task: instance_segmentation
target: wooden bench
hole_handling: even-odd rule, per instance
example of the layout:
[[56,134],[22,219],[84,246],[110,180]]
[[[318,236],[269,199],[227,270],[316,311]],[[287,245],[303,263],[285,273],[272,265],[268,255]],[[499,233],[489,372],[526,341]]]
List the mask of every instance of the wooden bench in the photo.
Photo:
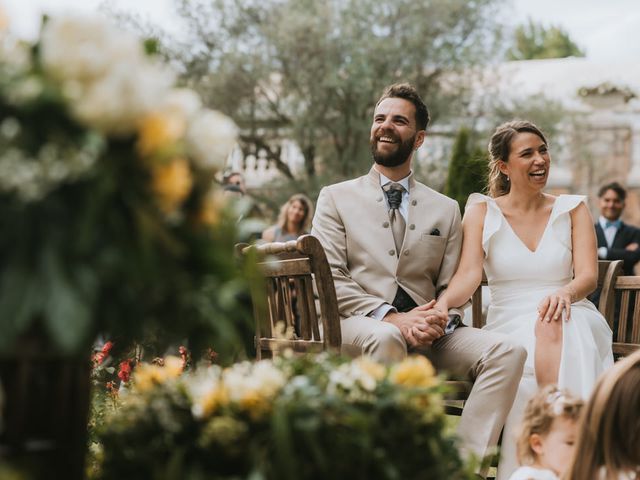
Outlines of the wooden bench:
[[[614,295],[614,300],[608,305],[605,317],[614,333],[613,346],[613,353],[616,358],[622,357],[628,355],[636,350],[640,349],[640,296],[638,293],[640,290],[640,276],[618,276],[613,287]],[[619,317],[617,324],[617,331],[614,330],[615,322],[615,298],[620,297]]]
[[[351,345],[342,346],[340,319],[336,294],[333,279],[323,247],[317,239],[310,235],[304,235],[287,243],[275,242],[257,245],[238,245],[237,249],[244,255],[258,255],[259,265],[266,281],[252,292],[256,325],[256,354],[258,359],[272,356],[278,352],[289,349],[299,353],[318,353],[325,350],[334,350],[350,356],[361,355],[361,349]],[[319,312],[316,307],[316,293],[317,292]]]

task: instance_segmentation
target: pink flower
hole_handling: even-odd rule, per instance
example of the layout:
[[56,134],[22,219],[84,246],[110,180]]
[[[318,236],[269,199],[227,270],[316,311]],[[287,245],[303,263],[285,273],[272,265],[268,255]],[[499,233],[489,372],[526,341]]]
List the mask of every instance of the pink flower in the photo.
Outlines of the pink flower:
[[120,368],[118,374],[118,376],[122,382],[126,382],[125,383],[129,381],[132,370],[132,360],[125,360],[120,363]]

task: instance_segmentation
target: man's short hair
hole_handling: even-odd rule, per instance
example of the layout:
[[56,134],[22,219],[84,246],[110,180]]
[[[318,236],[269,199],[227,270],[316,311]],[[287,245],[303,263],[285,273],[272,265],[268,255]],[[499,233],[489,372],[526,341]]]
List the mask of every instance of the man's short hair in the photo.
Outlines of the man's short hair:
[[402,98],[412,103],[415,107],[416,112],[415,114],[417,127],[421,130],[426,130],[430,120],[428,108],[421,98],[414,86],[408,83],[396,83],[386,88],[376,104],[376,108],[380,103],[381,101],[387,98]]
[[609,190],[613,190],[618,196],[621,201],[625,201],[627,193],[625,189],[617,182],[612,182],[601,187],[598,193],[598,197],[601,198]]

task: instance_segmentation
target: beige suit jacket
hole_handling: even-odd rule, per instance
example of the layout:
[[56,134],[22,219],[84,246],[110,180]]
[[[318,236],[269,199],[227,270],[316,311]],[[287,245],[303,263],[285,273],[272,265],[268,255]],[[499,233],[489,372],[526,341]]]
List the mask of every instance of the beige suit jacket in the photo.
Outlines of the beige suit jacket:
[[[458,265],[462,241],[461,218],[457,202],[410,178],[408,215],[404,240],[400,255],[396,255],[393,234],[389,224],[388,206],[384,200],[378,172],[373,167],[367,175],[323,188],[319,196],[311,233],[320,240],[326,252],[335,284],[340,314],[343,318],[368,314],[384,303],[392,303],[399,284],[419,306],[432,299],[446,287]],[[430,235],[436,228],[440,235]]]

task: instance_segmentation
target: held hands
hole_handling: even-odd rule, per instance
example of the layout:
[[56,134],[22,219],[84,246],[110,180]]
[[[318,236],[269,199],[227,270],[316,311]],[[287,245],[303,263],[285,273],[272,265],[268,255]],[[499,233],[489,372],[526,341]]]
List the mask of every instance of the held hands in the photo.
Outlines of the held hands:
[[640,246],[639,244],[634,242],[630,244],[625,247],[625,250],[630,251],[636,251]]
[[538,306],[538,320],[542,322],[561,321],[563,309],[565,313],[565,321],[569,321],[571,312],[571,304],[573,300],[573,294],[569,289],[563,288],[552,294],[545,297]]
[[444,335],[444,329],[448,320],[448,315],[440,310],[435,308],[435,299],[405,313],[389,313],[384,317],[384,321],[387,321],[395,325],[399,328],[408,344],[413,347],[430,345],[436,340]]

